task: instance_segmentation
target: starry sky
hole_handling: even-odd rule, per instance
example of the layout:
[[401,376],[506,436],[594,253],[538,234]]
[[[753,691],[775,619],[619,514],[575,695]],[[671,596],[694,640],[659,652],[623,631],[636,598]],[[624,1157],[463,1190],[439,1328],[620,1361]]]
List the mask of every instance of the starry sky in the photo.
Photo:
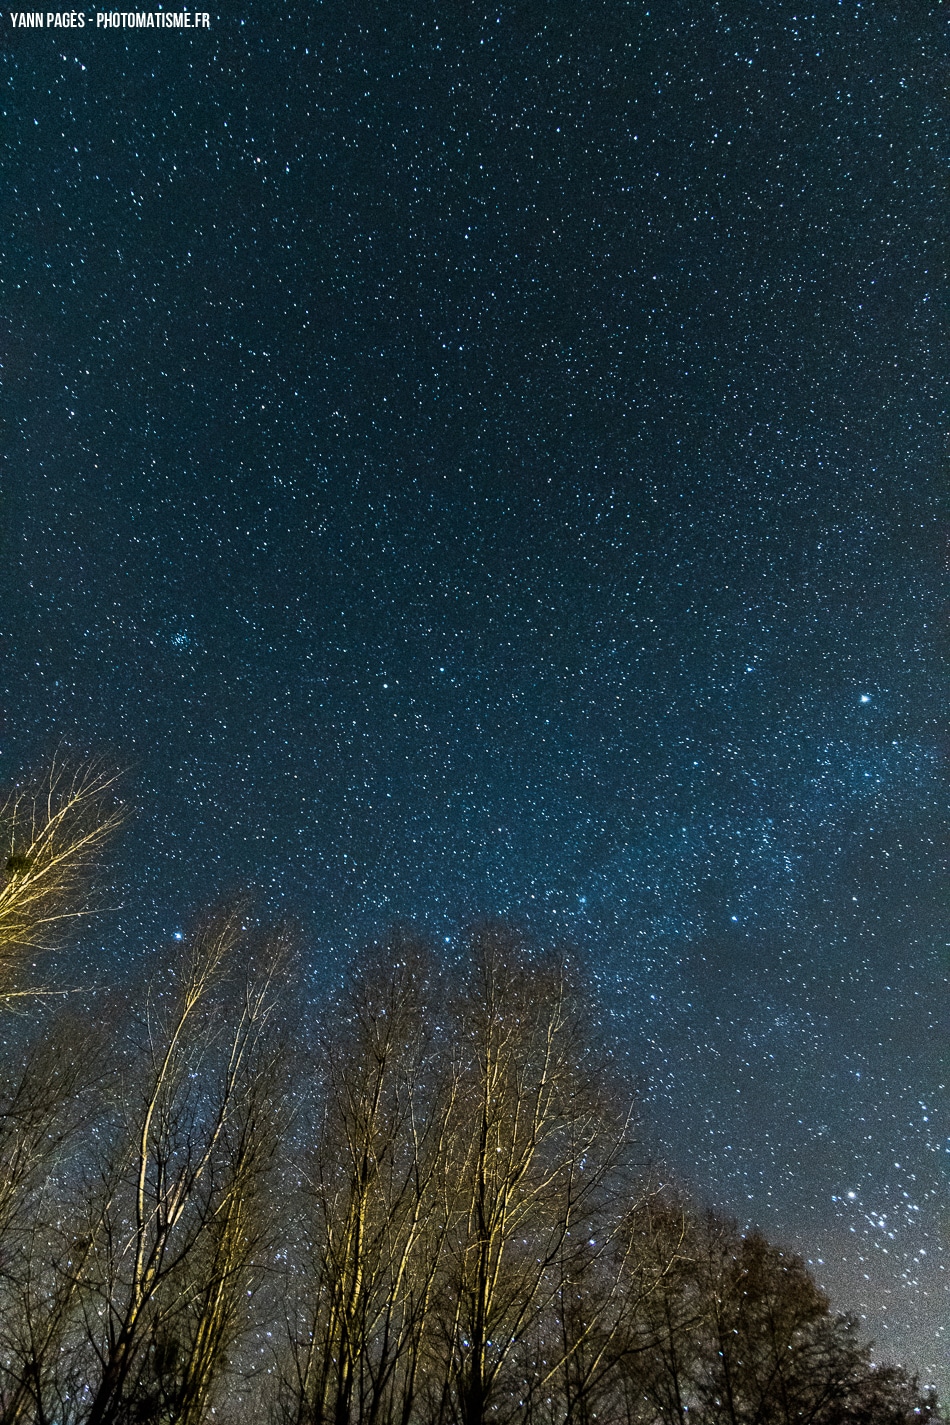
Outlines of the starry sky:
[[112,873],[120,910],[96,927],[95,963],[122,968],[169,941],[209,899],[250,884],[261,914],[300,918],[316,997],[356,945],[398,918],[424,924],[452,953],[467,918],[495,912],[581,947],[603,1030],[642,1096],[653,1149],[712,1203],[803,1252],[840,1307],[861,1313],[880,1347],[950,1390],[950,1143],[946,900],[940,864],[947,812],[945,454],[948,26],[946,6],[869,0],[616,0],[242,5],[195,32],[80,29],[15,30],[4,14],[6,429],[2,504],[3,693],[0,774],[7,782],[60,747],[116,759],[138,811]]

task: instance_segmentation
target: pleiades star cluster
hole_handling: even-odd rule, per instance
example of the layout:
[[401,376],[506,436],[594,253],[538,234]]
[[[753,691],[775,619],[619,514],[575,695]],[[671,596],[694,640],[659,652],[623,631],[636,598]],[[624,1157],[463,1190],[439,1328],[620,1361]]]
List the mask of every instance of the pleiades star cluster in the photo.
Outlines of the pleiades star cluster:
[[454,956],[467,919],[491,912],[579,946],[620,1078],[641,1095],[652,1150],[705,1199],[803,1253],[840,1308],[863,1314],[881,1357],[896,1357],[948,1390],[947,1285],[950,1145],[946,893],[946,505],[948,18],[945,5],[781,0],[465,4],[314,2],[233,7],[200,28],[16,27],[4,14],[6,411],[1,584],[4,658],[0,774],[8,782],[58,748],[99,751],[123,766],[136,815],[112,869],[113,911],[71,951],[91,980],[119,973],[184,931],[203,903],[249,884],[260,916],[293,915],[303,922],[309,993],[318,1000],[357,944],[397,920],[421,923]]

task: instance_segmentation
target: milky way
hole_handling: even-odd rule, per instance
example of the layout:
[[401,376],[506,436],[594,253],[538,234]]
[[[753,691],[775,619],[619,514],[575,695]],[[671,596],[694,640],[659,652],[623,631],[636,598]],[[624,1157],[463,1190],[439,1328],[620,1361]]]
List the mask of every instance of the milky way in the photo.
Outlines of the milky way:
[[947,934],[937,861],[946,821],[942,423],[949,354],[941,272],[948,230],[947,19],[937,4],[755,3],[391,5],[351,1],[213,13],[206,31],[73,30],[5,28],[8,179],[2,192],[9,347],[2,584],[6,628],[1,772],[9,780],[60,744],[117,758],[139,812],[114,874],[121,911],[98,928],[97,959],[124,966],[181,930],[204,901],[249,883],[262,913],[303,919],[316,997],[359,941],[397,918],[423,922],[452,952],[466,918],[490,911],[571,940],[585,954],[601,1024],[644,1108],[653,1149],[707,1200],[802,1251],[839,1306],[862,1314],[880,1346],[947,1388]]

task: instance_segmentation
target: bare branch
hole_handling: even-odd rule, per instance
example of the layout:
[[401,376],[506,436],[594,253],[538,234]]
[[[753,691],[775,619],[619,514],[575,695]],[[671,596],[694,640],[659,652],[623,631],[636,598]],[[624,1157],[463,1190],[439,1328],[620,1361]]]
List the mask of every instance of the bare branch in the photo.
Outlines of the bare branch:
[[115,803],[117,776],[93,761],[71,771],[63,761],[55,761],[42,783],[15,789],[0,808],[0,999],[27,994],[17,983],[30,956],[57,948],[65,932],[79,919],[91,913],[90,888],[93,872],[99,867],[105,846],[124,818],[124,809]]

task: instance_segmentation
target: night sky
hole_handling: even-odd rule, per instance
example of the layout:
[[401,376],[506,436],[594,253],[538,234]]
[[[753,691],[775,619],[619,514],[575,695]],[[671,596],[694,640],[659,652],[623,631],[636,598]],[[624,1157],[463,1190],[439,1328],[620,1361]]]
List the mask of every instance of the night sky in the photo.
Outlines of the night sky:
[[60,747],[117,760],[137,813],[115,856],[112,913],[72,955],[106,980],[169,944],[208,900],[250,884],[260,914],[302,920],[311,997],[319,1001],[356,944],[399,919],[424,924],[452,956],[467,919],[495,912],[581,947],[602,1025],[628,1083],[642,1092],[653,1149],[710,1202],[803,1252],[840,1307],[862,1313],[880,1347],[950,1389],[947,933],[941,858],[947,811],[945,397],[950,346],[943,280],[948,230],[948,9],[937,4],[777,0],[448,3],[316,1],[213,13],[209,31],[103,30],[3,28],[6,168],[2,200],[7,371],[2,546],[3,705],[0,776],[7,783]]

